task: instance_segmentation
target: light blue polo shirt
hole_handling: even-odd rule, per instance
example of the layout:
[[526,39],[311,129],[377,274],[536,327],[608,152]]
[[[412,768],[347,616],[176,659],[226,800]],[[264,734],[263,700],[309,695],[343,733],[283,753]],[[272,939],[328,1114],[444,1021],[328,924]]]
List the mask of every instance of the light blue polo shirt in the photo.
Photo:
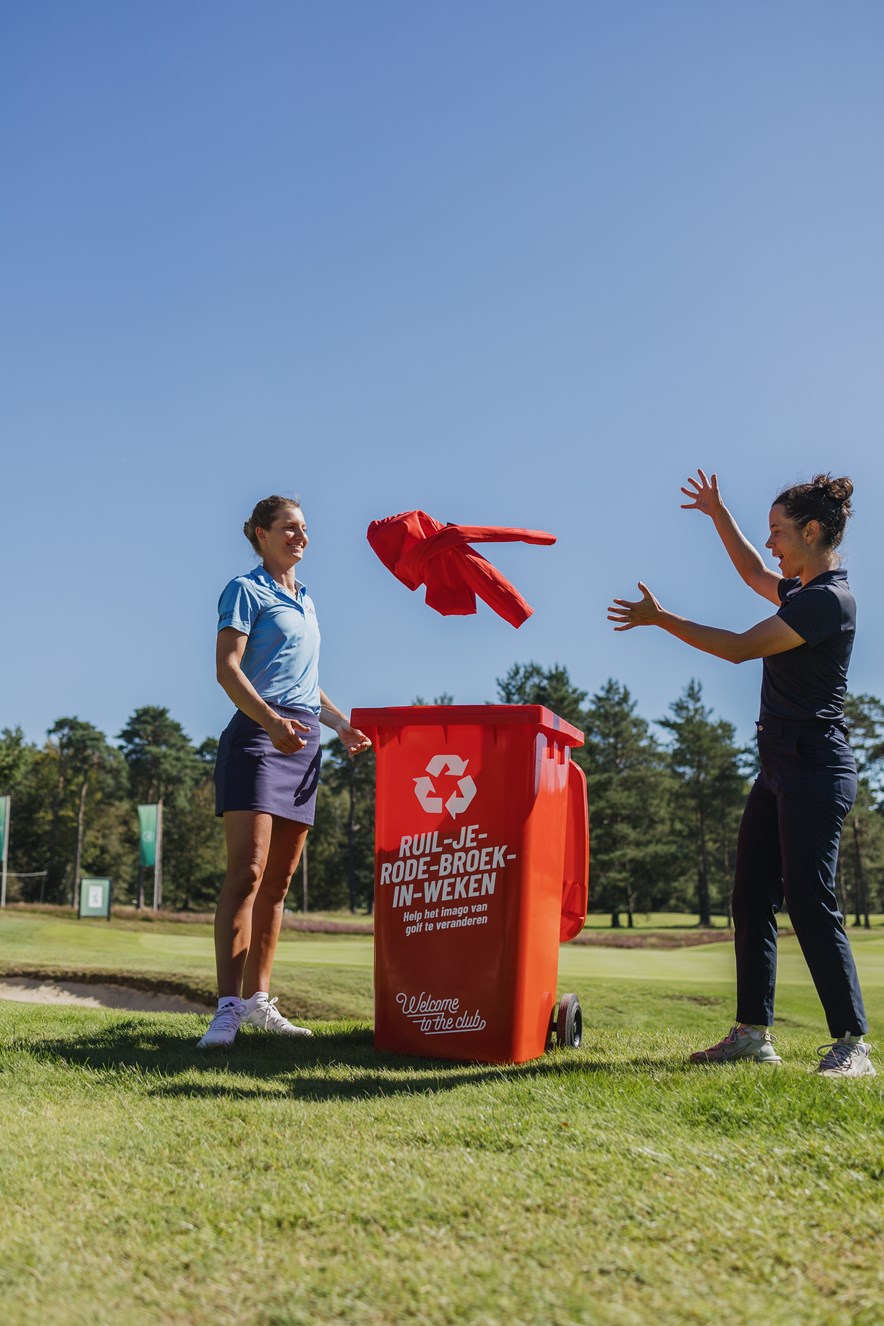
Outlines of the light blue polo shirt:
[[263,699],[271,704],[308,709],[318,714],[321,708],[318,670],[320,634],[314,605],[303,585],[298,585],[294,595],[283,589],[260,564],[252,571],[229,582],[219,598],[219,631],[229,626],[248,635],[241,666],[243,672]]

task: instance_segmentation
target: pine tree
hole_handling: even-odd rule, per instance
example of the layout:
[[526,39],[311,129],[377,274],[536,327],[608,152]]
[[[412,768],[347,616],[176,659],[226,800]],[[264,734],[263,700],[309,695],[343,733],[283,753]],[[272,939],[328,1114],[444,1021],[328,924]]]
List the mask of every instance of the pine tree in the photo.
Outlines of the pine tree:
[[557,664],[545,670],[536,661],[512,666],[504,678],[497,678],[498,702],[504,704],[523,704],[542,705],[576,727],[582,728],[587,693],[574,685],[566,668]]
[[879,883],[884,873],[884,818],[881,807],[884,796],[884,704],[874,696],[864,694],[845,698],[845,713],[850,741],[857,763],[858,785],[856,802],[844,825],[841,847],[841,877],[852,895],[856,926],[871,927],[870,913],[881,892]]
[[[361,908],[371,913],[374,899],[374,832],[376,759],[373,751],[369,751],[351,760],[340,742],[334,740],[324,748],[320,790],[325,789],[340,800],[336,816],[327,802],[323,806],[323,827],[334,822],[340,835],[336,866],[337,877],[346,879],[348,907],[354,913]],[[322,849],[315,853],[316,865],[322,868],[323,854]],[[317,872],[311,857],[311,879],[316,880]],[[316,882],[322,890],[323,880],[321,875]],[[327,880],[327,885],[334,887],[332,878]],[[313,883],[310,890],[317,896]]]
[[[164,886],[167,895],[172,896],[179,890],[179,868],[191,879],[194,859],[188,803],[196,788],[202,787],[207,811],[209,800],[206,790],[208,762],[207,753],[198,754],[181,726],[163,706],[145,706],[134,711],[118,738],[129,776],[130,792],[135,804],[152,804],[163,799],[163,852]],[[143,906],[143,868],[139,871],[137,901],[139,907]],[[133,804],[132,813],[134,825],[135,808]]]
[[72,716],[58,719],[49,730],[47,752],[55,757],[56,773],[50,823],[46,891],[49,898],[60,902],[66,897],[74,907],[83,864],[83,853],[87,830],[88,796],[91,788],[94,794],[99,777],[103,774],[106,792],[108,776],[111,781],[110,794],[115,794],[113,784],[120,781],[122,774],[119,753],[109,745],[104,734],[92,724]]
[[714,721],[711,710],[702,703],[702,684],[692,679],[681,697],[670,706],[671,717],[659,720],[660,724],[673,738],[667,755],[674,780],[673,823],[684,844],[687,860],[692,861],[696,880],[696,907],[700,926],[711,926],[713,887],[721,899],[730,893],[732,879],[733,845],[745,795],[745,783],[740,771],[734,726],[722,720]]
[[612,926],[619,927],[621,910],[627,913],[627,924],[632,928],[636,911],[649,910],[664,896],[665,880],[672,874],[673,858],[665,834],[668,774],[660,747],[649,732],[648,723],[636,713],[636,705],[627,688],[611,679],[592,697],[585,715],[586,743],[585,752],[591,832],[590,898],[592,910],[609,909]]

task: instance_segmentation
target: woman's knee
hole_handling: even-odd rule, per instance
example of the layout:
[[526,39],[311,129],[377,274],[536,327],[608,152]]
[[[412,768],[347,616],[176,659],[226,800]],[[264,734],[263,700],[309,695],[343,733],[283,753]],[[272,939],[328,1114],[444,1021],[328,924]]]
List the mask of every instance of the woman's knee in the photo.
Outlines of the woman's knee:
[[282,905],[289,889],[291,876],[282,876],[275,875],[268,871],[261,880],[259,888],[262,900],[275,906]]
[[244,901],[256,894],[261,886],[264,872],[261,864],[254,861],[229,864],[223,886],[223,891],[229,896],[234,896]]

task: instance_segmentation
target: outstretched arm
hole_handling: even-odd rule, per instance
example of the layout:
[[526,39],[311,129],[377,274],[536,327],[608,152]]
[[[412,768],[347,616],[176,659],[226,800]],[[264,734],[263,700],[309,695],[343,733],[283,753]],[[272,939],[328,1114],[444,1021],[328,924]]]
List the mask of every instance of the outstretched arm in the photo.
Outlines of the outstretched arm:
[[608,620],[615,623],[615,630],[622,631],[645,625],[657,626],[696,649],[734,663],[767,657],[788,651],[806,642],[776,614],[741,633],[729,631],[692,622],[665,610],[642,582],[637,583],[643,598],[634,602],[616,598],[608,611]]
[[682,509],[694,509],[709,515],[736,570],[747,585],[768,600],[779,605],[778,585],[781,578],[777,572],[766,566],[761,555],[748,541],[742,533],[731,514],[722,501],[718,486],[717,475],[713,474],[710,481],[701,468],[696,479],[692,477],[687,480],[690,487],[682,487],[681,492],[692,500],[682,505]]
[[327,696],[324,692],[320,690],[321,711],[319,716],[321,722],[336,731],[350,758],[362,753],[371,747],[371,740],[363,733],[351,725],[348,719]]

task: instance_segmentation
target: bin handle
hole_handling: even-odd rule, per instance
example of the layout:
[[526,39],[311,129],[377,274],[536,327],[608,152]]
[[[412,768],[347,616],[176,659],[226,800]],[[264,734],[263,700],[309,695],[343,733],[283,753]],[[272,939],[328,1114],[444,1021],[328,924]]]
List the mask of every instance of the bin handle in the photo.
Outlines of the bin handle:
[[563,876],[560,934],[560,942],[566,942],[576,937],[583,929],[587,915],[589,870],[589,826],[586,777],[582,769],[572,758],[568,763],[568,803]]

